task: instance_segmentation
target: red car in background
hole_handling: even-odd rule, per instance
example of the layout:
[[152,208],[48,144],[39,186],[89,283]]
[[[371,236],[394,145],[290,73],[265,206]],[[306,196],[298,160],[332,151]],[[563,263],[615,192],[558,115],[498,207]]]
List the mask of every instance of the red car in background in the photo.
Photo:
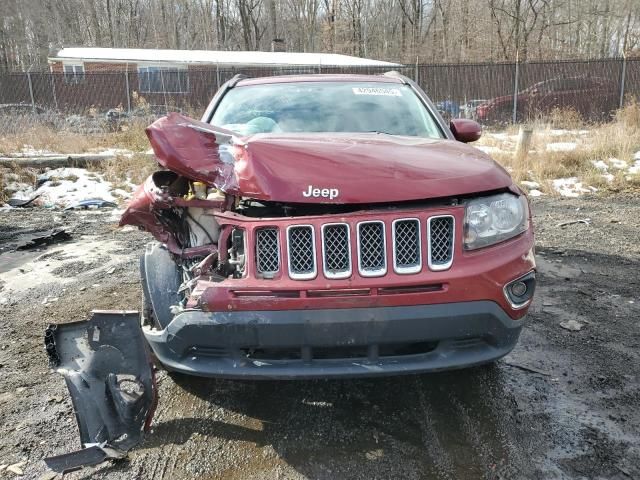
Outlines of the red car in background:
[[[557,78],[537,83],[524,90],[517,95],[517,121],[524,121],[546,115],[555,109],[575,109],[585,120],[604,120],[609,116],[611,111],[617,107],[618,99],[617,88],[611,81],[597,77],[578,76],[580,77]],[[485,104],[479,105],[476,110],[476,119],[483,123],[507,122],[512,120],[514,95],[505,95],[488,100]]]

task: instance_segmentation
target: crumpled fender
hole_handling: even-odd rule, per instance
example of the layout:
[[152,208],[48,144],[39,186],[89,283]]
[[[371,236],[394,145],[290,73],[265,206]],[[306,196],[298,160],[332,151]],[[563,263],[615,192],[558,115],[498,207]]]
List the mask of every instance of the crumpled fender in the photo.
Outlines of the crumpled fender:
[[174,112],[157,120],[147,128],[146,132],[158,162],[166,168],[191,180],[203,182],[214,186],[227,193],[237,192],[238,183],[235,172],[235,162],[241,155],[243,144],[232,132],[198,121]]
[[140,329],[138,312],[94,311],[90,320],[49,326],[45,333],[45,346],[51,366],[64,376],[73,404],[83,449],[73,452],[44,459],[47,466],[56,472],[63,473],[86,466],[100,463],[107,459],[121,458],[132,448],[143,440],[144,433],[149,427],[157,402],[157,389],[149,355]]

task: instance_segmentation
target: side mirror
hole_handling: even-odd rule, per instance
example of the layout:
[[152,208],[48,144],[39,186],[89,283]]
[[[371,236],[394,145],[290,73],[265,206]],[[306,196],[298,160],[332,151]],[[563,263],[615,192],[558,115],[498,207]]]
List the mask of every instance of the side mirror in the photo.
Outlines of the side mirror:
[[481,137],[482,129],[481,125],[474,121],[469,119],[453,119],[450,123],[450,129],[456,139],[461,142],[466,143],[473,142],[477,140]]

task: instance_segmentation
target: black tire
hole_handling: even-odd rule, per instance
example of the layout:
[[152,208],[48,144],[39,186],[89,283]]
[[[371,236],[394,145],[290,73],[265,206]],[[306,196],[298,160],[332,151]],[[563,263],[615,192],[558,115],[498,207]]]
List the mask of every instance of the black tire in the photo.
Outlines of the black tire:
[[160,327],[155,316],[148,289],[144,267],[144,254],[140,258],[140,272],[142,293],[141,297],[140,321],[142,327],[149,327],[159,329]]

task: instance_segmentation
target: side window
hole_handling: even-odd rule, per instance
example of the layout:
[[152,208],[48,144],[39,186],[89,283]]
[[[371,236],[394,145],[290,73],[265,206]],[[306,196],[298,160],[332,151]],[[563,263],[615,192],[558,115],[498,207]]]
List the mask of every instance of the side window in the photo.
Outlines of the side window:
[[78,84],[84,81],[85,77],[84,72],[84,66],[81,64],[64,64],[64,82],[68,84]]
[[189,85],[188,70],[185,68],[148,66],[138,67],[139,81],[139,89],[141,93],[188,93],[189,89]]

